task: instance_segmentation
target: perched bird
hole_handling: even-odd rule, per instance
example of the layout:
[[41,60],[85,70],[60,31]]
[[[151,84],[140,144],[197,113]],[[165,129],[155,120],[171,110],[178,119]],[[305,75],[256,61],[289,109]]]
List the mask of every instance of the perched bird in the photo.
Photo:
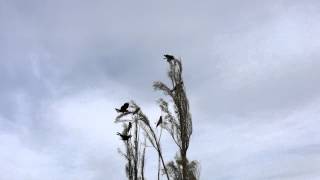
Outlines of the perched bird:
[[129,106],[129,103],[124,103],[121,107],[120,109],[115,108],[116,111],[119,112],[124,113],[129,111],[127,110]]
[[156,125],[157,128],[160,124],[161,124],[163,120],[162,121],[162,117],[161,115]]
[[164,55],[164,59],[165,59],[169,62],[173,60],[174,59],[176,58],[172,55],[166,54]]
[[129,140],[132,136],[130,135],[125,135],[118,132],[117,135],[118,135],[122,138],[121,139],[125,141]]
[[132,123],[130,121],[129,124],[127,128],[127,134],[129,132],[132,127]]

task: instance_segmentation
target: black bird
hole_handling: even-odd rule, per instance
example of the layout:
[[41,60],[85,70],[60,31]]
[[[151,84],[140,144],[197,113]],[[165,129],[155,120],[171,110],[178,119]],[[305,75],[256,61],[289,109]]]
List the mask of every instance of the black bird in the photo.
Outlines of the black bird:
[[127,110],[129,106],[129,103],[124,103],[121,107],[120,109],[115,108],[116,111],[119,112],[124,113],[129,111]]
[[124,135],[118,132],[117,135],[118,135],[122,138],[121,139],[125,141],[129,140],[132,136],[130,135]]
[[174,59],[176,58],[172,55],[166,54],[164,56],[165,58],[163,59],[165,59],[169,62],[173,60]]
[[157,127],[161,124],[163,120],[162,121],[162,117],[161,115],[157,123],[156,127]]
[[127,134],[129,132],[132,127],[132,123],[130,121],[127,129]]

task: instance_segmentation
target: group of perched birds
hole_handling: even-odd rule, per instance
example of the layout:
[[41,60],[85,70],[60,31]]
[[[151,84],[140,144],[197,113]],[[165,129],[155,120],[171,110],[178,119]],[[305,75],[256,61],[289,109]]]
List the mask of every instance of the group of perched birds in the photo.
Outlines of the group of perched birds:
[[[118,135],[120,136],[122,140],[126,141],[130,139],[133,136],[127,133],[131,132],[130,131],[132,127],[132,123],[130,121],[128,125],[128,126],[125,132],[126,133],[120,134],[122,133],[117,132],[117,136]],[[123,104],[120,108],[120,109],[115,108],[115,110],[119,113],[125,113],[129,112],[128,107],[129,109],[129,102],[128,104],[127,102]],[[156,125],[157,128],[162,122],[163,122],[162,117],[161,115]],[[140,110],[139,108],[137,109],[133,112],[131,113],[135,114]]]
[[[120,136],[122,140],[126,141],[130,139],[133,136],[129,135],[128,134],[128,133],[130,130],[132,126],[132,124],[130,121],[125,134],[120,134],[122,133],[117,132],[117,136],[118,135]],[[119,113],[125,113],[129,112],[128,110],[129,106],[129,102],[128,104],[127,102],[123,104],[120,108],[121,109],[115,108],[115,110]]]
[[[129,132],[132,127],[132,123],[130,121],[129,123],[125,133],[122,134],[118,132],[117,133],[121,138],[121,139],[125,141],[129,140],[132,136],[133,135],[128,134]],[[125,102],[120,108],[121,109],[115,108],[115,110],[119,113],[125,113],[129,112],[128,107],[129,109],[129,103]],[[163,58],[167,60],[167,62],[170,62],[176,58],[173,55],[165,54]],[[157,127],[162,124],[163,120],[161,115],[156,125],[156,127]],[[175,86],[171,91],[172,92],[176,90],[179,86],[183,85],[183,82],[181,82]],[[131,113],[135,114],[141,109],[137,108],[134,112]]]

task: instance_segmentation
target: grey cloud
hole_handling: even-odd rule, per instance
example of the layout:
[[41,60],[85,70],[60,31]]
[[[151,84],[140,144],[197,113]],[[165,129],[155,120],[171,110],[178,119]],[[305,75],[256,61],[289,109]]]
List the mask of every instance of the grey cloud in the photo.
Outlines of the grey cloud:
[[[317,152],[319,138],[316,134],[319,91],[318,54],[320,43],[316,38],[319,33],[319,3],[315,1],[302,2],[298,1],[206,1],[195,3],[190,1],[178,2],[167,1],[155,2],[146,1],[139,3],[135,2],[81,1],[0,1],[0,78],[1,82],[0,91],[0,121],[1,139],[7,148],[2,152],[1,161],[8,157],[12,162],[9,166],[0,168],[8,173],[3,176],[7,179],[19,179],[30,172],[30,179],[41,179],[45,176],[49,179],[100,179],[113,173],[112,180],[123,176],[111,172],[117,171],[121,175],[122,162],[114,146],[120,146],[114,138],[113,106],[129,99],[133,99],[140,103],[154,119],[158,113],[154,100],[161,95],[152,91],[151,85],[153,80],[165,80],[166,63],[161,58],[162,53],[172,53],[183,58],[185,79],[195,123],[194,140],[189,154],[202,162],[202,179],[290,179],[313,179],[320,176],[316,171],[319,163]],[[171,145],[167,150],[168,160],[173,154]],[[17,159],[12,153],[22,154]],[[304,169],[298,164],[305,164]],[[20,172],[14,173],[17,168]]]

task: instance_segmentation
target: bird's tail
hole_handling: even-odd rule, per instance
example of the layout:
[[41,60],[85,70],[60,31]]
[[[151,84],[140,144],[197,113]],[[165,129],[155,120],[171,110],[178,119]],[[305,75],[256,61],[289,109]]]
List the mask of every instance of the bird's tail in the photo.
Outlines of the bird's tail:
[[122,134],[118,132],[117,131],[117,135],[121,136]]
[[115,108],[116,111],[119,112],[120,112],[120,109]]

